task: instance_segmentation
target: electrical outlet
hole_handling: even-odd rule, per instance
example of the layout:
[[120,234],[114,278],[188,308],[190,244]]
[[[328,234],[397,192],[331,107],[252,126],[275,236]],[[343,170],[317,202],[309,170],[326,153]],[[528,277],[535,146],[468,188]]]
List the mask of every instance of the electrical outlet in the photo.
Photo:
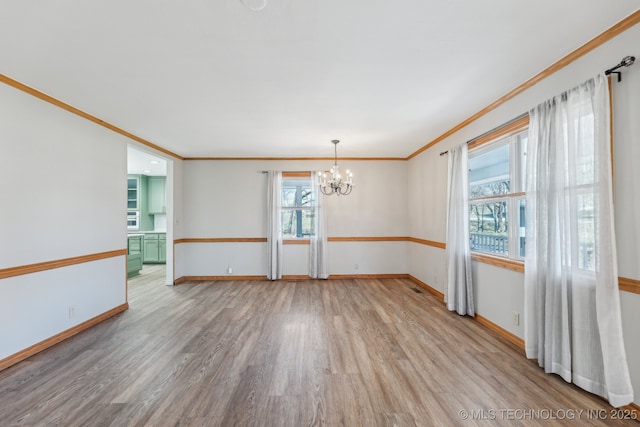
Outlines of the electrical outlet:
[[69,306],[68,311],[69,319],[73,318],[75,315],[75,307],[73,306]]
[[514,325],[518,326],[520,323],[520,314],[516,312],[514,312],[513,315],[513,321]]
[[228,274],[232,274],[232,267],[230,266],[228,266],[227,272]]
[[357,270],[359,269],[359,264],[356,263],[354,266],[354,269]]

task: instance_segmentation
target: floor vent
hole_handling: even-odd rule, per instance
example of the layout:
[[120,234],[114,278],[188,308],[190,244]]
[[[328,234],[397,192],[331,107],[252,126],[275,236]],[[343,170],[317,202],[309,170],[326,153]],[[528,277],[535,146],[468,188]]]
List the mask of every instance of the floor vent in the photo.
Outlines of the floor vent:
[[412,288],[411,289],[416,293],[422,293],[424,292],[420,289],[416,287]]

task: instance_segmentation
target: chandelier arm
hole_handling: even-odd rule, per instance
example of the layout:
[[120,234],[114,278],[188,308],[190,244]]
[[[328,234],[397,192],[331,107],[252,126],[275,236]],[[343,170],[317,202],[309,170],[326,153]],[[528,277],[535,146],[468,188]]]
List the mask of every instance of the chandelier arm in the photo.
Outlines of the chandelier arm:
[[343,195],[347,195],[350,194],[353,187],[348,184],[345,186],[340,188],[339,194]]

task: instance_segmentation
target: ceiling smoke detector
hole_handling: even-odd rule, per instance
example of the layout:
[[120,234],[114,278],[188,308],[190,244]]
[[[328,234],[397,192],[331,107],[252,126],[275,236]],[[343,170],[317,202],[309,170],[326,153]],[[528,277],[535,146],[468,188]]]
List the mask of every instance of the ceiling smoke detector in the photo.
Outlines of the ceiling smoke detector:
[[265,8],[267,3],[267,0],[240,0],[243,6],[244,6],[248,9],[254,11],[259,11]]

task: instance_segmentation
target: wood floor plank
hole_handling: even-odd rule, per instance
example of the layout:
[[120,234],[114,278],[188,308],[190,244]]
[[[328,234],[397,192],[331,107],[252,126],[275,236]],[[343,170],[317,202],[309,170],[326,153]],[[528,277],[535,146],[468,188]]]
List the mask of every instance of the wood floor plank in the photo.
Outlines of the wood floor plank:
[[450,313],[434,295],[414,292],[415,283],[402,279],[185,282],[176,287],[164,286],[163,267],[145,268],[142,275],[129,281],[130,309],[0,373],[0,424],[10,426],[94,426],[237,426],[467,426],[480,425],[529,426],[570,425],[639,425],[632,421],[605,419],[555,419],[513,418],[515,410],[552,411],[611,411],[606,402],[548,374],[523,356],[522,351],[473,320]]

